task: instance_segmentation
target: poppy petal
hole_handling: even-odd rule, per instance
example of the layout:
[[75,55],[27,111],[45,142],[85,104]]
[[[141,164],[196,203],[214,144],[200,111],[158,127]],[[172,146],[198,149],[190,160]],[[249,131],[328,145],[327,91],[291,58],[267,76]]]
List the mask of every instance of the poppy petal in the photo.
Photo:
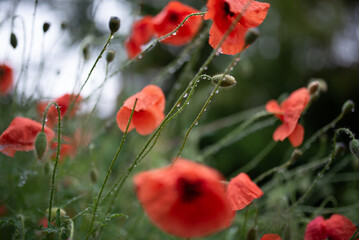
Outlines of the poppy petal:
[[274,114],[284,114],[284,112],[281,108],[276,100],[270,100],[266,105],[266,107],[265,105],[266,111],[267,111]]
[[261,239],[259,240],[282,240],[281,238],[278,234],[274,234],[270,233],[271,234],[267,234],[263,235]]
[[12,68],[5,64],[0,64],[0,95],[5,95],[10,92],[13,82],[13,72]]
[[290,127],[287,123],[283,123],[277,128],[273,134],[273,140],[276,141],[282,141],[288,137],[292,132],[291,128]]
[[136,42],[132,40],[134,39],[128,38],[125,42],[124,44],[127,52],[128,58],[132,59],[136,57],[141,51],[141,47],[135,43]]
[[143,110],[135,113],[133,117],[133,124],[135,127],[137,132],[142,135],[147,135],[153,132],[157,127],[162,120],[163,120],[164,116],[163,112],[152,109],[152,112],[151,110],[145,111]]
[[[250,5],[245,12],[245,13],[240,20],[240,23],[244,26],[248,28],[251,28],[256,27],[262,23],[266,17],[270,5],[271,4],[254,1],[252,1]],[[248,2],[243,0],[242,0],[244,2]]]
[[289,140],[293,147],[297,147],[301,145],[303,141],[304,137],[304,128],[301,124],[297,124],[293,132],[288,136]]
[[[116,119],[118,126],[122,132],[125,132],[126,130],[127,125],[131,115],[132,109],[130,109],[125,106],[123,106],[118,112],[116,116]],[[132,120],[129,126],[128,131],[129,133],[134,127],[133,121]]]
[[327,235],[326,237],[324,226],[323,228],[324,218],[321,216],[319,216],[314,219],[307,225],[304,237],[304,240],[323,240],[327,239]]
[[333,214],[330,218],[324,221],[323,226],[325,230],[326,236],[332,240],[348,240],[353,235],[357,228],[356,227],[351,221],[351,220],[342,215],[338,214]]
[[253,182],[251,180],[248,175],[244,173],[240,173],[240,174],[231,180],[228,185],[227,190],[227,194],[233,211],[239,210],[244,208],[252,202],[253,200],[258,198],[262,196],[263,194],[262,190]]

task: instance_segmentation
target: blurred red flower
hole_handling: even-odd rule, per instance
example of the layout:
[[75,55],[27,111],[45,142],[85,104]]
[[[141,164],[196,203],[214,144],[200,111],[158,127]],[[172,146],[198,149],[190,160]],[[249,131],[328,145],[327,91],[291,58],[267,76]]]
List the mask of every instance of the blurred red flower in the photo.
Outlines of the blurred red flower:
[[[154,30],[157,36],[160,37],[165,35],[172,31],[190,14],[199,12],[198,10],[191,7],[183,4],[177,1],[173,1],[168,3],[166,7],[152,19]],[[178,29],[176,33],[162,41],[164,43],[172,45],[177,46],[183,45],[189,42],[196,34],[201,24],[202,20],[202,16],[192,16]]]
[[[242,51],[245,43],[244,40],[245,34],[249,28],[257,27],[259,25],[263,22],[265,18],[270,5],[269,4],[250,0],[208,0],[207,5],[208,11],[204,17],[207,20],[212,18],[213,22],[210,32],[209,44],[214,48],[217,48],[224,35],[236,18],[240,14],[244,11],[244,14],[231,32],[221,46],[221,53],[226,54],[233,55]],[[245,7],[249,4],[249,7]]]
[[183,159],[178,158],[172,166],[140,173],[134,177],[134,182],[136,189],[137,196],[146,213],[156,226],[169,233],[176,236],[185,238],[200,237],[219,231],[228,227],[231,223],[235,213],[231,208],[225,192],[225,184],[222,183],[223,178],[219,172],[206,166]]
[[[79,108],[79,104],[82,100],[81,96],[78,97],[75,104],[73,104],[72,108],[70,113],[67,113],[67,112],[71,105],[75,100],[76,96],[75,94],[65,94],[60,97],[54,100],[58,105],[60,107],[60,111],[61,117],[63,117],[67,114],[70,116],[74,116],[76,112]],[[52,104],[47,113],[47,120],[46,125],[52,128],[57,124],[58,118],[58,112],[55,106],[53,105]],[[39,114],[44,114],[44,112],[49,102],[39,102],[37,105],[37,110]]]
[[253,200],[258,198],[262,196],[263,194],[262,190],[253,182],[251,180],[248,175],[244,173],[241,173],[238,175],[229,182],[227,189],[227,193],[229,201],[233,211],[240,210],[244,208],[252,202]]
[[7,209],[6,205],[2,204],[4,205],[0,205],[0,217],[2,217],[6,215],[8,210]]
[[278,234],[274,234],[270,233],[271,234],[267,234],[263,235],[261,239],[259,240],[282,240],[281,238]]
[[13,72],[12,68],[5,64],[0,64],[0,95],[6,95],[11,90],[13,83]]
[[[329,219],[325,220],[322,216],[318,216],[307,225],[305,233],[304,240],[324,240],[328,239],[335,240],[349,240],[356,230],[356,226],[351,222],[351,220],[342,215],[338,214],[333,214]],[[359,238],[355,238],[358,240]]]
[[153,27],[152,18],[151,16],[144,16],[144,17],[138,20],[134,23],[132,27],[132,31],[130,37],[126,39],[125,43],[125,47],[129,58],[133,58],[137,56],[141,51],[141,46],[147,44],[151,39],[154,35],[154,31]]
[[[8,156],[13,157],[16,151],[29,151],[34,150],[34,145],[37,135],[42,129],[42,125],[39,123],[30,119],[21,117],[15,117],[6,130],[1,134],[0,139],[0,152],[1,152]],[[55,135],[53,131],[49,128],[45,127],[44,132],[46,135],[47,140],[49,143]]]
[[[76,145],[72,138],[68,137],[69,136],[64,136],[62,140],[64,141],[60,144],[59,160],[61,162],[67,157],[75,158],[77,150]],[[53,142],[51,145],[51,150],[52,148],[55,152],[51,155],[51,158],[56,158],[57,144],[57,142]]]
[[147,86],[141,91],[132,96],[125,101],[124,104],[118,112],[116,118],[118,126],[121,131],[125,132],[134,104],[136,99],[138,99],[131,123],[130,123],[128,131],[131,131],[134,127],[138,133],[142,135],[147,135],[154,131],[160,124],[164,118],[165,98],[164,94],[160,88],[154,85]]
[[283,140],[288,137],[291,143],[295,148],[302,144],[304,136],[304,129],[302,125],[298,123],[301,114],[304,110],[308,103],[310,99],[310,94],[307,88],[303,87],[295,91],[285,100],[279,105],[276,100],[270,100],[266,105],[266,110],[271,113],[275,114],[283,123],[283,124],[279,126],[273,134],[274,141]]

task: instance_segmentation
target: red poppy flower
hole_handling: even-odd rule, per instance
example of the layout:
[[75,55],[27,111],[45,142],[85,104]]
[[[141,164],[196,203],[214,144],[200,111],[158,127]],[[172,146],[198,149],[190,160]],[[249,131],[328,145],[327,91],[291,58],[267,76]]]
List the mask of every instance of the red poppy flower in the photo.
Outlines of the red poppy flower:
[[138,99],[131,123],[130,123],[128,131],[131,131],[134,127],[138,133],[142,135],[147,135],[154,131],[160,124],[164,118],[165,98],[164,94],[160,88],[154,85],[149,85],[139,92],[127,99],[124,104],[118,112],[116,118],[118,126],[121,130],[121,131],[125,132],[127,124],[130,118],[131,113],[136,99]]
[[13,82],[13,70],[8,65],[4,64],[0,64],[0,95],[5,95],[11,90]]
[[[159,13],[152,20],[155,32],[158,37],[164,36],[165,35],[172,31],[190,14],[199,12],[198,10],[191,7],[183,4],[177,1],[172,1]],[[202,16],[193,16],[188,19],[178,30],[176,33],[162,41],[164,43],[172,45],[177,46],[183,45],[189,42],[196,34],[201,24],[202,20]]]
[[[7,129],[1,134],[0,139],[0,152],[1,152],[8,156],[13,157],[16,151],[29,151],[34,150],[34,145],[37,135],[42,129],[42,125],[39,123],[30,119],[21,117],[15,117]],[[44,130],[48,143],[55,136],[54,132],[49,128],[45,127]]]
[[225,185],[221,182],[223,179],[220,173],[215,170],[203,165],[180,158],[171,166],[138,174],[134,177],[134,182],[138,199],[149,217],[156,226],[169,233],[176,236],[185,238],[200,237],[219,231],[229,226],[234,216],[234,212],[231,208],[225,193]]
[[[221,40],[226,32],[237,17],[244,9],[250,0],[208,0],[207,5],[208,11],[204,17],[206,20],[211,19],[214,21],[210,30],[210,36],[209,43],[213,48],[217,48]],[[263,22],[265,18],[270,5],[267,3],[263,3],[255,1],[251,1],[250,5],[246,9],[241,18],[231,33],[230,33],[221,46],[221,52],[225,54],[233,55],[241,51],[245,43],[244,40],[245,34],[249,28],[257,27],[259,25]]]
[[270,233],[271,234],[266,234],[262,236],[261,240],[282,240],[280,236],[278,234],[274,234]]
[[[333,214],[329,219],[325,220],[322,216],[318,216],[307,225],[305,233],[304,240],[324,240],[328,239],[335,240],[348,240],[353,235],[356,230],[356,227],[349,219],[342,215],[338,214]],[[355,238],[358,240],[359,238]]]
[[[60,162],[61,162],[67,157],[75,158],[77,150],[76,145],[73,139],[67,136],[64,136],[63,139],[64,142],[60,144],[60,148],[59,157]],[[56,158],[57,144],[57,142],[55,142],[51,144],[51,150],[52,148],[55,152],[51,156],[53,159]]]
[[38,225],[43,227],[44,228],[48,228],[48,218],[44,217],[43,217],[39,219],[38,224]]
[[227,190],[227,194],[233,211],[239,210],[244,208],[248,205],[255,199],[260,198],[263,194],[263,193],[259,187],[253,182],[251,180],[248,175],[244,173],[240,173],[240,174],[231,180],[228,185]]
[[133,58],[137,56],[141,51],[141,46],[148,43],[154,35],[154,31],[153,27],[152,18],[151,16],[145,16],[133,24],[131,36],[125,41],[125,47],[127,51],[129,58]]
[[307,105],[310,98],[310,94],[307,88],[300,88],[292,93],[290,96],[279,105],[277,101],[273,100],[269,101],[266,105],[266,110],[271,113],[275,114],[283,123],[282,125],[277,128],[273,135],[274,141],[283,140],[288,137],[292,145],[296,147],[302,144],[304,136],[304,129],[302,125],[298,124],[299,119],[301,114]]
[[6,215],[7,211],[7,209],[5,205],[0,205],[0,217],[2,217]]
[[[68,114],[67,112],[73,101],[75,100],[76,96],[75,94],[64,94],[64,95],[54,100],[54,102],[56,102],[60,108],[60,113],[61,117],[63,117],[67,114]],[[52,128],[57,124],[58,118],[58,112],[55,106],[53,104],[49,109],[47,113],[47,120],[46,125]],[[74,116],[79,107],[79,103],[81,102],[82,98],[83,97],[79,96],[76,101],[76,102],[72,108],[70,114],[69,112],[69,116]],[[39,102],[37,105],[37,111],[41,114],[43,114],[49,102]]]

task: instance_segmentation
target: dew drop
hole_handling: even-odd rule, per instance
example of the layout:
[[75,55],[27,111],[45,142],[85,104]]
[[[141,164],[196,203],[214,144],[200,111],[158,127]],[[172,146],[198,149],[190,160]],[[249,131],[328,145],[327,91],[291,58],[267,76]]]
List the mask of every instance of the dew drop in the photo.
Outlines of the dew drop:
[[233,71],[233,67],[229,67],[231,68],[228,70]]
[[215,94],[216,92],[216,94],[219,93],[219,90],[216,90]]
[[179,104],[178,102],[177,107],[180,107],[180,103]]
[[185,103],[188,105],[189,105],[189,102]]
[[198,124],[198,122],[195,122],[196,127]]
[[183,97],[183,98],[187,98],[188,94],[186,92]]
[[208,67],[206,66],[202,68],[205,70],[208,70]]
[[175,32],[171,35],[176,36],[177,32]]

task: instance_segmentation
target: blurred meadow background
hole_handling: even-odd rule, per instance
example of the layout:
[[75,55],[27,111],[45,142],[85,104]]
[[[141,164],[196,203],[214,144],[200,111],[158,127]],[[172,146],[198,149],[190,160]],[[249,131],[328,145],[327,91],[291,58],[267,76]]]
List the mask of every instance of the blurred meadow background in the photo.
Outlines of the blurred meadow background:
[[[165,93],[167,114],[213,49],[208,43],[208,27],[212,21],[205,20],[193,49],[188,45],[176,47],[160,43],[120,72],[128,58],[123,42],[130,34],[133,22],[143,16],[158,14],[169,1],[161,0],[49,0],[43,1],[21,0],[0,0],[0,63],[12,66],[14,74],[14,85],[11,93],[0,97],[0,132],[4,131],[16,115],[42,122],[42,116],[37,109],[39,102],[53,100],[67,93],[81,93],[82,100],[75,116],[63,119],[61,130],[63,136],[74,136],[77,131],[82,135],[73,153],[61,159],[57,169],[54,205],[67,211],[61,218],[67,232],[57,239],[69,239],[69,231],[74,231],[74,239],[84,239],[91,219],[91,211],[79,216],[81,212],[92,205],[100,190],[123,135],[116,123],[116,114],[126,99],[150,84],[158,85]],[[200,161],[218,170],[229,180],[239,172],[246,172],[253,180],[267,171],[287,162],[294,149],[288,141],[274,142],[272,136],[280,121],[273,117],[258,120],[249,130],[241,132],[218,150],[213,150],[213,146],[239,128],[244,121],[265,108],[265,104],[272,99],[284,100],[292,91],[306,86],[314,79],[323,79],[328,90],[321,92],[299,120],[305,129],[304,143],[320,129],[340,115],[344,103],[349,100],[359,105],[359,2],[355,0],[303,0],[287,1],[271,0],[266,20],[258,27],[261,36],[241,54],[240,59],[230,72],[238,83],[232,88],[222,89],[214,97],[203,116],[192,130],[181,156],[196,161]],[[303,153],[289,168],[280,169],[257,183],[265,194],[246,209],[238,211],[234,222],[229,228],[205,239],[245,239],[249,230],[255,226],[258,240],[265,233],[276,232],[284,239],[302,239],[307,223],[317,215],[328,217],[335,212],[344,215],[354,223],[359,224],[359,160],[349,152],[349,135],[339,134],[337,141],[339,145],[333,146],[334,131],[341,127],[350,129],[356,136],[359,132],[359,114],[356,108],[315,140]],[[186,133],[214,87],[209,81],[201,80],[187,107],[165,127],[152,150],[130,174],[121,191],[111,190],[121,174],[126,172],[149,139],[133,131],[129,132],[118,159],[113,169],[104,193],[110,199],[99,205],[95,232],[91,237],[95,239],[179,239],[163,232],[154,226],[143,211],[136,197],[131,179],[133,174],[170,164],[180,148]],[[1,216],[0,239],[53,239],[60,229],[43,231],[40,222],[47,214],[55,149],[49,148],[43,160],[37,160],[33,152],[19,152],[12,158],[0,153],[0,205],[6,209]],[[113,15],[121,19],[121,26],[97,64],[87,83],[83,84],[109,36],[108,21]],[[332,153],[333,147],[339,147],[344,150],[336,155],[331,166],[304,201],[292,208],[292,204],[307,192],[313,182],[326,163],[325,159]],[[217,54],[203,73],[211,76],[222,72],[233,59],[231,55]],[[182,0],[181,2],[202,11],[206,11],[206,1]],[[105,57],[109,50],[115,51],[115,59],[109,64]],[[11,32],[17,37],[16,49],[10,43]],[[44,33],[44,23],[49,23],[49,29]]]

